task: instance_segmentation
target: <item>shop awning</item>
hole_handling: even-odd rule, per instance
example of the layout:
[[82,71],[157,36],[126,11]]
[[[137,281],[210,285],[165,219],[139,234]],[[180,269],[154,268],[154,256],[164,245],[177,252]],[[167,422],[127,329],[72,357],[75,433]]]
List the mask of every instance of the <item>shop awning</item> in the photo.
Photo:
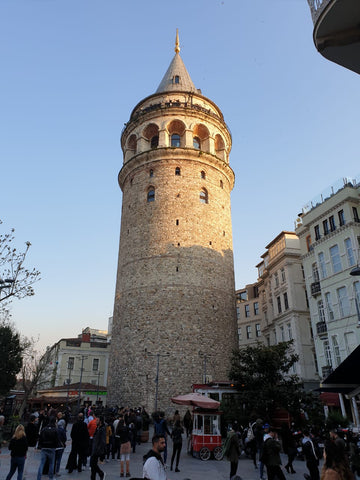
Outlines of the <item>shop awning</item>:
[[359,393],[360,391],[360,345],[320,384],[320,392],[335,392],[347,394],[351,397]]

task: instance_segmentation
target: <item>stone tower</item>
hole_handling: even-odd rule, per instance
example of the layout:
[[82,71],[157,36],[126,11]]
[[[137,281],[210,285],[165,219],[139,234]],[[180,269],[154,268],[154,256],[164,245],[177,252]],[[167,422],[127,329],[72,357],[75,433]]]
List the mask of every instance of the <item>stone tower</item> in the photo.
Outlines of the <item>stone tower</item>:
[[122,133],[123,166],[118,178],[123,195],[120,242],[111,345],[108,405],[145,405],[152,412],[154,408],[165,409],[170,405],[170,396],[189,393],[193,383],[203,383],[204,379],[226,380],[231,352],[237,343],[230,193],[234,184],[234,174],[229,165],[229,154],[231,147],[231,136],[220,110],[215,103],[202,95],[195,87],[180,56],[179,39],[177,33],[174,57],[156,92],[136,105]]

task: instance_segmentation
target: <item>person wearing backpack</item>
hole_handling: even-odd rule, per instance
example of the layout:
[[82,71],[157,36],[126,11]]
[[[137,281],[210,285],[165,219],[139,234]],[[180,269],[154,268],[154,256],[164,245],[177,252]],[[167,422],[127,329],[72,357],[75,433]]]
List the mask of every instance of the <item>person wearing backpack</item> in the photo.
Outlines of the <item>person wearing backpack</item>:
[[176,463],[175,472],[180,472],[179,468],[179,463],[180,455],[182,447],[182,435],[184,432],[183,428],[181,427],[180,420],[176,420],[175,423],[174,427],[172,430],[171,436],[173,443],[173,448],[171,460],[171,465],[170,470],[173,470],[173,465],[176,454]]

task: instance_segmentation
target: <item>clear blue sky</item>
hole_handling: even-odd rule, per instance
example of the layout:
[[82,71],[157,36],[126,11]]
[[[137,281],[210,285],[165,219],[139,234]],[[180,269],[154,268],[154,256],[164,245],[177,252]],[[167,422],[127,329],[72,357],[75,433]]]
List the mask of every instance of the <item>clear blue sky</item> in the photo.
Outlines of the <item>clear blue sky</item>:
[[306,0],[185,0],[181,2],[133,0],[2,0],[0,4],[0,181],[2,230],[16,228],[17,245],[22,246],[28,239],[32,244],[27,263],[43,272],[34,297],[13,303],[13,321],[24,335],[40,336],[40,346],[50,345],[60,338],[77,335],[83,327],[107,328],[107,319],[112,314],[116,272],[121,208],[121,192],[116,178],[123,162],[119,141],[121,129],[137,102],[155,91],[174,54],[175,29],[179,28],[182,57],[195,85],[221,108],[233,135],[233,146],[230,161],[236,175],[236,183],[232,196],[232,210],[236,282],[237,288],[257,280],[256,266],[266,245],[282,230],[293,230],[295,219],[302,206],[339,177],[359,174],[359,110],[360,80],[359,76],[322,58],[313,45],[311,16]]

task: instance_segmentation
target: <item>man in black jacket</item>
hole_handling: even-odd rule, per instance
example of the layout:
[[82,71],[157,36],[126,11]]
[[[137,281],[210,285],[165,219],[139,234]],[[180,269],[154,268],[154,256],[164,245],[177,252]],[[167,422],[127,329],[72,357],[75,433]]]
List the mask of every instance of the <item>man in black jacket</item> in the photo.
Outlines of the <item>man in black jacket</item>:
[[86,462],[87,455],[89,447],[89,435],[87,426],[84,421],[84,417],[83,413],[79,413],[77,420],[73,425],[71,432],[72,446],[71,450],[66,467],[71,474],[74,469],[77,469],[79,473],[82,471],[82,467]]
[[43,469],[47,459],[48,459],[49,463],[49,479],[52,480],[54,475],[55,450],[59,445],[58,433],[55,425],[56,421],[55,417],[50,417],[48,425],[41,430],[39,440],[39,447],[41,450],[41,459],[39,468],[37,476],[37,480],[41,480]]

